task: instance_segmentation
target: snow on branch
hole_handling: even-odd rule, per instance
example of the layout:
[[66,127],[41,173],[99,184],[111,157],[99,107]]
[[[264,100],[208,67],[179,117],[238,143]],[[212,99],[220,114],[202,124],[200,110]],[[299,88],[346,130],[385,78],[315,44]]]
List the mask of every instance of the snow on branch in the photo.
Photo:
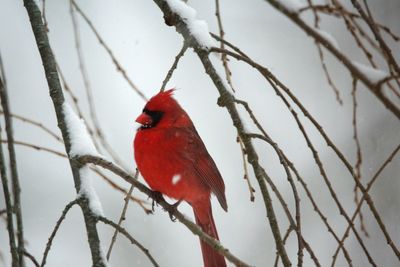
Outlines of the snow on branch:
[[77,198],[84,196],[89,200],[89,207],[93,214],[97,216],[104,216],[104,214],[102,206],[98,196],[95,190],[92,185],[92,178],[89,173],[89,167],[86,165],[79,169],[81,180],[81,186],[77,196]]
[[64,113],[67,130],[69,134],[71,146],[69,153],[71,157],[82,155],[89,155],[100,156],[95,147],[92,140],[82,119],[79,118],[68,103],[64,102],[62,106],[63,113]]
[[[79,118],[68,103],[64,102],[62,106],[63,113],[64,113],[67,130],[69,134],[71,146],[69,153],[70,157],[85,155],[101,156],[97,151],[82,119]],[[92,185],[92,180],[89,174],[89,167],[85,165],[79,169],[80,176],[81,182],[80,189],[77,195],[77,198],[84,196],[88,199],[89,203],[89,207],[93,214],[97,216],[104,216],[102,206],[100,201],[95,190]]]
[[183,19],[189,29],[190,33],[203,48],[208,49],[216,45],[216,43],[210,35],[207,23],[203,20],[196,19],[197,11],[180,0],[166,0],[171,10]]
[[366,76],[369,81],[375,84],[384,79],[388,77],[389,75],[388,73],[384,71],[379,69],[375,69],[367,65],[353,61],[352,64],[362,73]]
[[324,39],[333,46],[339,51],[340,51],[340,48],[338,43],[336,39],[329,33],[325,31],[315,28],[314,29],[315,33],[316,32]]

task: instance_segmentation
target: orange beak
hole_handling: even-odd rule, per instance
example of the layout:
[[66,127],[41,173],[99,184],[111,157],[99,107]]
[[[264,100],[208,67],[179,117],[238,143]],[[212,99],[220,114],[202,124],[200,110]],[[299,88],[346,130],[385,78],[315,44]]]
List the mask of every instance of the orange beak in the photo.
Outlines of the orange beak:
[[143,112],[142,114],[137,117],[135,121],[143,125],[150,125],[152,122],[152,118],[147,114]]

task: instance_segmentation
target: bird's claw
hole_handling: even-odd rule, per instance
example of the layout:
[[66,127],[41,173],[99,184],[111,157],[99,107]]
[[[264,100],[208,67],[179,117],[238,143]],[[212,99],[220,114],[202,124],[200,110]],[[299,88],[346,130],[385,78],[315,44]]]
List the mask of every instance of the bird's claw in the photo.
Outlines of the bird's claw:
[[[152,191],[151,195],[148,196],[152,199],[152,214],[155,210],[154,208],[159,202],[163,202],[162,201],[167,203],[162,194],[163,193],[161,193],[157,191]],[[175,222],[177,219],[174,215],[177,210],[177,208],[182,201],[183,200],[180,200],[175,203],[171,205],[167,208],[169,209],[163,209],[167,211],[171,220],[171,221]]]
[[169,216],[172,222],[175,222],[177,219],[174,214],[177,210],[178,207],[182,200],[180,200],[175,203],[171,205],[170,209],[168,210]]
[[152,212],[153,212],[156,210],[154,209],[155,205],[158,205],[158,202],[162,201],[166,201],[165,200],[162,195],[163,194],[157,191],[152,191],[152,194],[148,197],[152,198]]

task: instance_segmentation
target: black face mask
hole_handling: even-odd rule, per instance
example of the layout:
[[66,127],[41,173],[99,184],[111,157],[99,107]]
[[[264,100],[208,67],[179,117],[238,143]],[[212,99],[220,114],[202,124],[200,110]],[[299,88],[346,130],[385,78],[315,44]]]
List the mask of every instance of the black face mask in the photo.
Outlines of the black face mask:
[[149,124],[143,125],[139,128],[142,129],[147,129],[155,127],[160,121],[162,119],[164,112],[160,111],[155,111],[149,110],[145,108],[144,110],[143,108],[143,113],[144,113],[151,117],[151,123]]

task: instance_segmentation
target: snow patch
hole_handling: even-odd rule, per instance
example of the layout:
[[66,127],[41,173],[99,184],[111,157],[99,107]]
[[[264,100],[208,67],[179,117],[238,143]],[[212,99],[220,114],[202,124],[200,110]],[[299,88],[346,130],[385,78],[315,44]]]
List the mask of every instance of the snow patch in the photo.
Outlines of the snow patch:
[[83,120],[78,117],[68,103],[64,102],[62,106],[63,111],[65,119],[67,130],[69,134],[71,146],[70,148],[69,155],[73,157],[81,155],[87,155],[100,156],[96,149],[84,123]]
[[388,77],[389,75],[388,73],[384,71],[379,69],[375,69],[367,65],[362,64],[354,61],[352,61],[353,66],[355,67],[363,74],[368,78],[368,80],[375,84],[384,79]]
[[208,49],[216,45],[215,41],[210,35],[207,23],[203,20],[196,19],[197,11],[180,0],[166,0],[171,10],[182,18],[186,24],[191,34],[202,47]]
[[77,196],[77,198],[84,196],[88,199],[89,203],[89,207],[92,212],[97,216],[104,216],[103,209],[100,201],[95,190],[92,185],[92,180],[90,175],[89,174],[89,168],[88,166],[84,166],[79,170],[81,182],[81,186]]
[[315,28],[314,27],[314,31],[318,33],[323,39],[333,46],[338,50],[340,50],[339,44],[338,43],[336,39],[329,33],[325,31]]
[[104,251],[103,247],[100,247],[100,255],[103,262],[106,267],[110,267],[112,266],[108,263],[105,252]]
[[172,184],[175,185],[180,181],[182,177],[181,176],[180,174],[175,174],[172,178]]

